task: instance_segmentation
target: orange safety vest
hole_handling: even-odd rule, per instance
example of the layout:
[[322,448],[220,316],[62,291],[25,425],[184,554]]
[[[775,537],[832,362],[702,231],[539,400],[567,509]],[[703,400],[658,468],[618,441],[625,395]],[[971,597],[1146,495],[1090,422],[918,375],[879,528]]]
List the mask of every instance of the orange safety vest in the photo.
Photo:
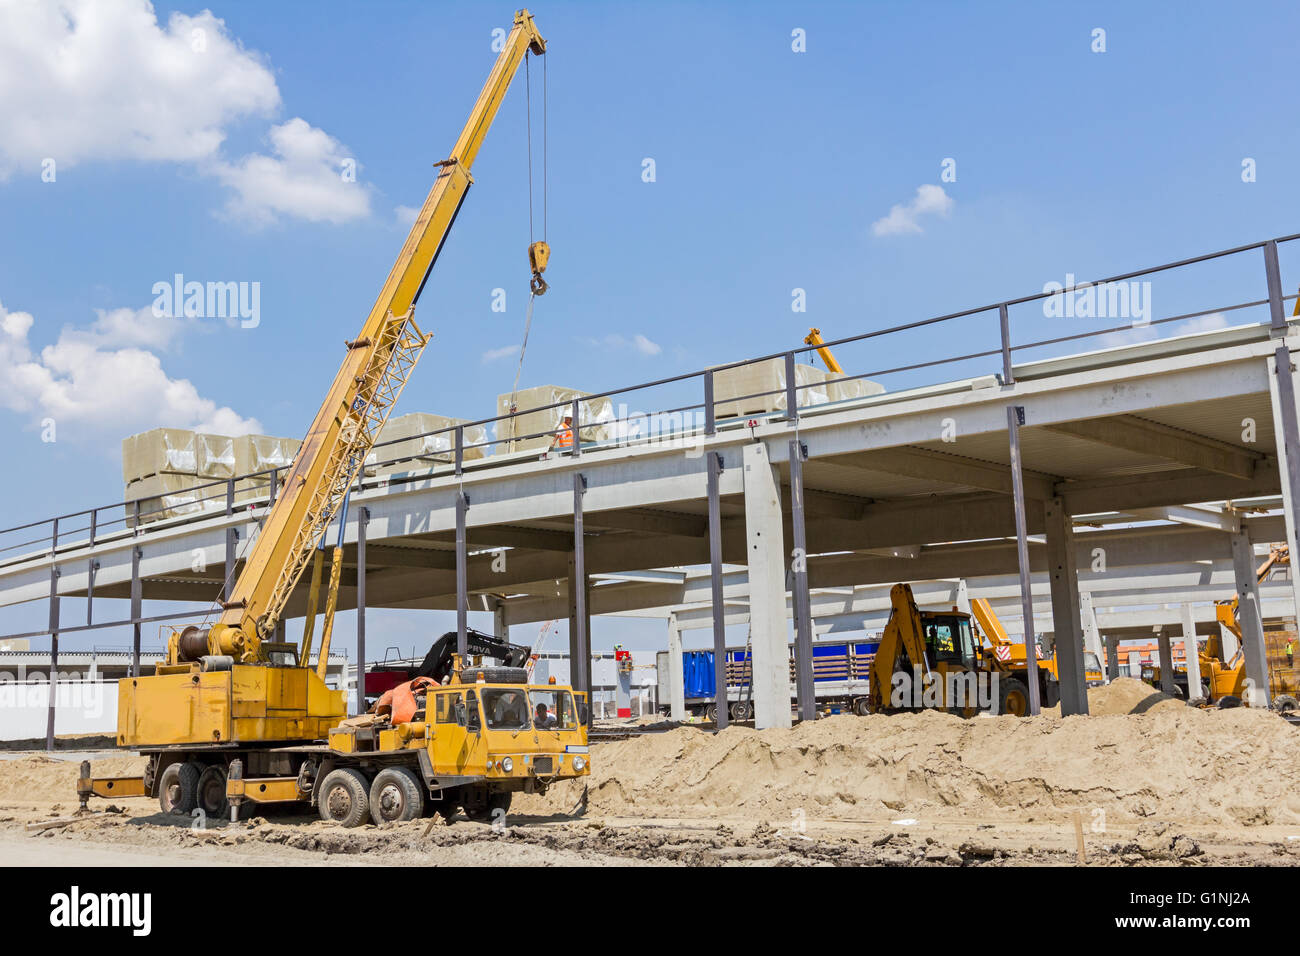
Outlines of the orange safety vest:
[[560,431],[557,433],[556,448],[569,449],[573,447],[574,440],[573,429],[561,427]]

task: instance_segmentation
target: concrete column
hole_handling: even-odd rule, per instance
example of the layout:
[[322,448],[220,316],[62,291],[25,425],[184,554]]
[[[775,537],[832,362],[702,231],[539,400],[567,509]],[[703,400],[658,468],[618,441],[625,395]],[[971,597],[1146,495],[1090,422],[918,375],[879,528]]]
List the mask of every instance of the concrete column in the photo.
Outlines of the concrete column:
[[1175,692],[1175,685],[1173,673],[1173,662],[1171,644],[1168,628],[1162,626],[1159,630],[1157,637],[1159,666],[1160,670],[1160,690],[1166,694],[1173,696]]
[[494,636],[503,640],[509,640],[509,627],[507,617],[506,603],[500,599],[495,599],[493,607],[493,632]]
[[1131,651],[1127,656],[1129,676],[1136,679],[1140,677],[1142,665],[1142,658],[1140,653],[1136,651]]
[[1062,499],[1058,497],[1048,500],[1044,510],[1057,665],[1061,694],[1061,712],[1063,716],[1089,713],[1084,672],[1082,620],[1071,522]]
[[[1293,357],[1284,345],[1268,361],[1271,404],[1282,495],[1285,526],[1291,555],[1300,556],[1297,546],[1297,498],[1300,494],[1296,487],[1300,462],[1294,460],[1297,443],[1300,437],[1296,435],[1297,405]],[[1292,573],[1290,577],[1296,614],[1300,618],[1300,574]],[[1289,400],[1291,408],[1283,403]]]
[[1081,619],[1085,649],[1095,654],[1100,662],[1103,655],[1103,649],[1091,593],[1087,591],[1080,591]]
[[1264,639],[1256,573],[1255,555],[1247,532],[1243,531],[1231,536],[1235,576],[1237,581],[1238,605],[1238,625],[1243,635],[1242,646],[1248,683],[1244,696],[1250,699],[1244,703],[1257,707],[1267,707],[1271,698],[1266,647]]
[[1220,633],[1223,661],[1226,665],[1236,654],[1239,648],[1239,644],[1235,635],[1221,624],[1217,624]]
[[1183,646],[1187,666],[1188,684],[1188,701],[1202,700],[1202,679],[1199,661],[1199,647],[1196,636],[1196,629],[1192,606],[1186,603],[1182,607],[1182,624]]
[[684,697],[684,681],[682,635],[675,614],[670,614],[668,620],[667,665],[668,686],[662,690],[667,696],[670,720],[683,721],[687,718]]
[[789,626],[786,613],[785,566],[780,488],[777,470],[770,462],[766,445],[752,442],[744,447],[744,495],[753,667],[753,692],[756,729],[791,726],[791,692],[789,672]]
[[960,612],[968,615],[971,614],[971,605],[966,579],[958,579],[954,600],[954,604]]
[[1105,638],[1107,652],[1106,669],[1107,682],[1117,680],[1120,675],[1120,651],[1118,638],[1111,636]]

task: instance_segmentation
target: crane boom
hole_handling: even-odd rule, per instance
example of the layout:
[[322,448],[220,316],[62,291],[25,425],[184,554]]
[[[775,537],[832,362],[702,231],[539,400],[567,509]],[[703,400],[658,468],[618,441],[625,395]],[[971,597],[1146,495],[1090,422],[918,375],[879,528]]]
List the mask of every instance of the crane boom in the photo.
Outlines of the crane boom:
[[346,343],[346,356],[311,426],[221,611],[221,616],[205,635],[206,647],[181,651],[192,660],[196,650],[252,663],[263,658],[262,643],[274,629],[311,556],[344,504],[345,496],[429,338],[413,321],[413,308],[473,180],[470,169],[517,70],[529,53],[543,55],[546,44],[526,9],[516,13],[513,27],[449,157],[437,164],[441,169],[394,265],[356,340]]

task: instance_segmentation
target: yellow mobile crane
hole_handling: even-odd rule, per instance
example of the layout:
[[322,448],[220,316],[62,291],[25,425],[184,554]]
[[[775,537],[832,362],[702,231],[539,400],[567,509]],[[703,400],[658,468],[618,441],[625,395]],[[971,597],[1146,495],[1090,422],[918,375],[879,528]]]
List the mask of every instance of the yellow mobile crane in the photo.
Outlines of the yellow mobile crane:
[[[347,721],[344,694],[324,683],[341,567],[348,491],[429,338],[414,322],[413,309],[472,182],[471,168],[509,85],[528,55],[543,55],[547,47],[528,10],[521,10],[449,158],[436,164],[440,172],[358,337],[346,343],[345,357],[214,624],[174,630],[154,674],[120,681],[117,743],[150,756],[143,778],[93,778],[84,763],[78,789],[83,808],[90,796],[154,795],[168,812],[237,813],[241,803],[307,800],[317,806],[323,818],[348,824],[412,818],[433,807],[484,815],[508,806],[512,791],[543,791],[553,780],[588,774],[585,721],[569,687],[529,687],[522,667],[466,667],[458,655],[437,664],[438,681],[425,675],[406,685],[405,706]],[[311,666],[312,630],[320,582],[319,559],[302,645],[273,640],[276,628],[313,552],[337,521],[340,545],[333,549],[324,619],[315,669]],[[541,294],[549,249],[543,241],[529,245],[533,294]]]

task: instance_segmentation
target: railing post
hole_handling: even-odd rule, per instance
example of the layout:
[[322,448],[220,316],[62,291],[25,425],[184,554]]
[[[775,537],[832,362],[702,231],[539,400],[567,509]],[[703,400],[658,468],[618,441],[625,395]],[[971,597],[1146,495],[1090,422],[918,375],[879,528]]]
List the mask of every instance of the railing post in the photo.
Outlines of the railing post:
[[999,305],[1000,330],[1003,371],[1003,385],[1014,385],[1014,375],[1012,369],[1012,363],[1008,308],[1006,303]]
[[456,497],[456,578],[457,604],[457,649],[463,667],[467,653],[467,616],[468,606],[467,583],[467,512],[469,505],[469,499],[462,490],[458,490]]
[[1276,240],[1269,240],[1264,246],[1264,254],[1272,333],[1285,335],[1287,325],[1283,301],[1281,275]]
[[[279,472],[279,468],[274,468],[271,473],[270,480],[270,487],[268,508],[274,505],[277,497]],[[360,473],[364,474],[364,468],[362,468]]]
[[140,620],[142,613],[142,585],[140,569],[140,561],[143,553],[138,546],[133,545],[131,560],[130,609],[133,636],[132,651],[132,665],[131,676],[140,677],[140,662],[142,627]]
[[463,472],[464,448],[464,429],[462,425],[456,425],[454,432],[454,472],[457,477],[461,476]]
[[786,402],[787,406],[787,418],[793,421],[798,420],[798,393],[796,379],[795,352],[787,352],[784,357]]
[[90,513],[89,538],[89,544],[93,546],[95,542],[97,530],[97,513],[98,509],[92,509]]
[[358,509],[357,524],[357,584],[356,588],[357,620],[356,640],[357,646],[357,715],[364,714],[366,710],[365,683],[366,637],[366,548],[368,524],[370,517],[369,509],[363,506]]
[[575,398],[572,402],[572,455],[575,457],[581,457],[581,432],[580,401]]
[[711,369],[704,372],[704,398],[705,434],[710,437],[716,434],[716,423],[714,393],[714,373]]

